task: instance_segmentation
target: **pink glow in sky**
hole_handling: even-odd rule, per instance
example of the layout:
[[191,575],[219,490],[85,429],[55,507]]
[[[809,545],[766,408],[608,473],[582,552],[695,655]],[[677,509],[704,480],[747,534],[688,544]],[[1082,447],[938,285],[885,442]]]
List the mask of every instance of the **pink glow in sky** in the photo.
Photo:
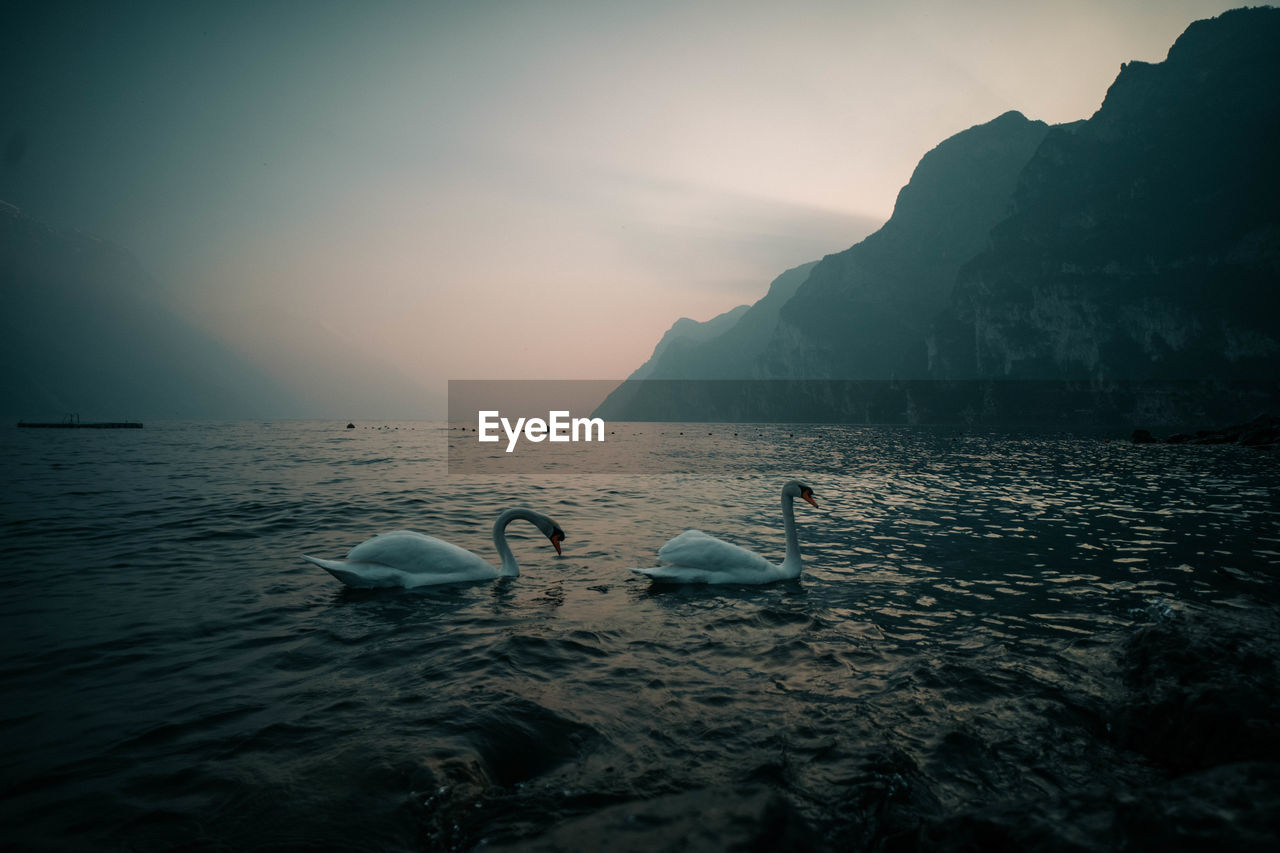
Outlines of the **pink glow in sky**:
[[1012,109],[1052,123],[1086,118],[1096,109],[1123,61],[1159,61],[1189,23],[1232,7],[1220,2],[803,2],[211,4],[199,12],[184,4],[30,7],[30,22],[3,36],[7,78],[20,80],[10,112],[30,143],[21,168],[0,172],[0,197],[59,227],[86,229],[129,247],[164,282],[186,314],[279,371],[304,375],[316,338],[440,393],[447,378],[621,378],[643,362],[662,333],[680,316],[703,319],[759,297],[783,269],[847,248],[883,222],[920,156],[944,138]]

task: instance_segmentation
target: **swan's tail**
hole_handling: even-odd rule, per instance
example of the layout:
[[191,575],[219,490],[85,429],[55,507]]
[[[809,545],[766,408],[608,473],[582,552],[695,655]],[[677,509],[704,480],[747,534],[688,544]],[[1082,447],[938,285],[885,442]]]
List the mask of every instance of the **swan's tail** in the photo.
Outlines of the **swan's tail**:
[[667,565],[640,568],[630,567],[630,571],[649,577],[654,583],[708,583],[713,581],[713,573],[691,569],[686,567]]
[[324,569],[348,586],[355,588],[372,588],[400,585],[400,573],[388,566],[382,564],[341,559],[337,560],[327,560],[301,554],[302,559]]

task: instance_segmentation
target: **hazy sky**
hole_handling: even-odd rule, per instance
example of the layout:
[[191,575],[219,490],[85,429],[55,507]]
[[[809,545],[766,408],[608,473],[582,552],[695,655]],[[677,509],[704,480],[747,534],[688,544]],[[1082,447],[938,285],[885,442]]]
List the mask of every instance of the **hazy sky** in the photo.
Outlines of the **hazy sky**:
[[760,296],[769,281],[786,268],[850,246],[883,221],[920,156],[946,137],[1012,109],[1053,124],[1091,116],[1125,60],[1159,61],[1189,22],[1231,9],[1231,3],[1184,0],[905,2],[353,2],[7,3],[1,28],[0,197],[59,227],[88,230],[131,248],[195,318],[254,353],[288,346],[294,318],[329,329],[336,341],[430,384],[448,378],[603,378],[624,376],[646,359],[659,336],[679,315],[703,319]]

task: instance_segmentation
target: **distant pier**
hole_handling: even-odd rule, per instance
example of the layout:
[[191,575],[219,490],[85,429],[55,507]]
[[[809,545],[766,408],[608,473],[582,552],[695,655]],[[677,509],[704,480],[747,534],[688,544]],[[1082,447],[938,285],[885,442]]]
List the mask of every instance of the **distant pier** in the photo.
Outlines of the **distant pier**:
[[42,428],[65,429],[83,428],[100,429],[143,429],[143,423],[127,421],[119,422],[94,422],[82,423],[77,415],[68,415],[62,422],[34,422],[18,421],[17,428]]

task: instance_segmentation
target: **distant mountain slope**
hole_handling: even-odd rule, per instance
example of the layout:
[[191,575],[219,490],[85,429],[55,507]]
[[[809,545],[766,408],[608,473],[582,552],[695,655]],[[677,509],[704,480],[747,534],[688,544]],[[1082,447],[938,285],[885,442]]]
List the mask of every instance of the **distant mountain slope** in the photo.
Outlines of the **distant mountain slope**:
[[[1280,129],[1280,9],[1241,9],[1190,25],[1161,64],[1126,63],[1093,118],[1051,128],[1012,112],[950,138],[922,159],[884,228],[844,252],[824,258],[780,311],[774,335],[760,358],[737,375],[788,381],[768,388],[709,387],[703,394],[671,386],[629,390],[609,414],[616,419],[679,418],[692,405],[698,417],[788,420],[800,409],[811,419],[865,419],[871,409],[917,417],[992,417],[1073,413],[1086,420],[1105,409],[1115,418],[1162,411],[1172,419],[1200,414],[1241,419],[1280,399]],[[1055,389],[1007,382],[1075,381],[1069,409]],[[930,380],[932,387],[898,385],[889,393],[881,380]],[[858,380],[874,384],[805,385],[794,380]],[[681,378],[706,378],[689,370]]]
[[1028,120],[1018,112],[1011,112],[952,136],[924,155],[897,199],[893,215],[881,229],[846,251],[824,258],[793,298],[782,307],[777,331],[759,362],[758,376],[773,378],[857,379],[924,378],[927,368],[925,339],[935,314],[946,305],[959,267],[986,247],[990,227],[1009,214],[1010,197],[1020,173],[1049,130],[1044,122]]
[[670,347],[650,360],[651,368],[647,375],[633,378],[749,378],[755,362],[773,335],[780,309],[806,280],[818,262],[814,261],[789,269],[774,279],[765,295],[751,306],[741,306],[708,322],[721,324],[714,329],[708,328],[697,338],[688,336],[677,346]]
[[9,417],[58,418],[67,413],[82,413],[86,419],[242,417],[268,416],[301,409],[299,401],[255,367],[168,309],[136,259],[125,250],[87,235],[61,233],[7,205],[0,206],[0,350],[4,365],[0,372],[0,411]]
[[444,396],[414,379],[408,366],[381,362],[336,331],[282,309],[245,308],[202,327],[187,319],[129,251],[87,234],[61,232],[0,201],[0,415],[14,419],[59,419],[67,413],[80,413],[86,420],[244,418],[414,418],[442,416]]
[[[925,341],[933,317],[945,305],[958,268],[985,245],[988,229],[1005,214],[1016,177],[1047,130],[1047,126],[1012,112],[951,137],[925,155],[898,199],[893,216],[881,229],[849,249],[783,273],[764,298],[731,329],[710,340],[670,353],[643,378],[651,380],[707,380],[889,378],[909,372],[921,379],[926,371]],[[613,419],[679,418],[682,404],[670,399],[696,393],[661,382],[624,384],[602,404],[597,414]],[[760,420],[789,418],[797,401],[789,396],[773,410],[768,404],[769,392],[751,388],[752,402],[742,405],[730,401],[735,392],[722,384],[716,390],[718,406],[728,406],[736,413],[758,411]],[[696,405],[698,417],[706,417],[706,409]]]
[[767,294],[731,328],[695,343],[659,352],[633,379],[863,378],[870,375],[889,377],[909,371],[921,378],[926,368],[925,337],[934,316],[945,304],[960,265],[984,248],[990,227],[1008,212],[1009,198],[1018,175],[1049,127],[1012,112],[949,138],[925,155],[897,200],[893,215],[882,228],[848,250],[787,271],[775,280]]
[[1014,214],[992,231],[992,245],[965,267],[933,340],[933,375],[949,377],[1263,380],[1280,376],[1280,9],[1262,8],[1229,12],[1191,25],[1171,48],[1165,62],[1125,64],[1097,113],[1086,121],[1055,127],[1024,171],[1013,195]]
[[646,379],[654,376],[660,365],[679,358],[679,354],[719,335],[731,327],[748,311],[750,306],[743,304],[708,320],[700,322],[684,317],[677,320],[663,336],[655,347],[652,356],[628,378],[633,380]]

